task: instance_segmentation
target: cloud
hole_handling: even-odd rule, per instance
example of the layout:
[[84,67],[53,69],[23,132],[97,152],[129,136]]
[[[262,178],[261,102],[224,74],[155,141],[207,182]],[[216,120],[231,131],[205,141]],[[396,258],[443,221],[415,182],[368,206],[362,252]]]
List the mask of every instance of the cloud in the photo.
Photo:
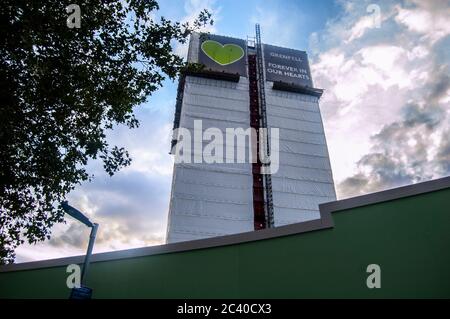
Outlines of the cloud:
[[80,209],[89,213],[93,220],[97,221],[100,225],[98,240],[99,245],[109,245],[111,250],[119,246],[140,246],[153,245],[164,241],[164,235],[169,198],[165,195],[170,192],[170,179],[161,179],[157,176],[138,172],[122,172],[106,183],[102,180],[95,181],[86,185],[83,189],[78,191],[71,195],[72,201],[78,203]]
[[53,246],[58,247],[72,246],[76,248],[82,248],[87,246],[87,239],[89,234],[85,226],[81,224],[74,221],[71,221],[69,226],[67,230],[59,236],[51,238],[48,243]]
[[369,16],[363,16],[351,29],[349,38],[344,42],[348,43],[359,38],[363,36],[366,31],[372,28],[376,27],[374,20],[374,18]]
[[450,175],[450,148],[448,127],[450,123],[449,106],[438,103],[439,99],[450,87],[447,73],[441,72],[427,86],[429,93],[424,95],[424,99],[416,103],[408,103],[402,109],[402,119],[386,125],[376,134],[371,137],[372,144],[370,152],[361,157],[357,164],[357,171],[354,175],[343,180],[338,187],[340,197],[348,197],[395,187],[427,180],[438,177]]
[[[444,164],[449,152],[445,128],[449,126],[448,117],[450,99],[448,82],[449,66],[448,47],[449,33],[441,21],[449,8],[434,2],[406,1],[402,6],[393,1],[379,1],[382,16],[380,28],[374,28],[366,9],[370,2],[346,1],[343,15],[329,23],[325,32],[313,35],[309,40],[314,46],[311,67],[315,85],[325,89],[321,105],[334,176],[338,186],[338,197],[346,197],[448,175],[448,165]],[[412,23],[408,15],[426,15],[432,19],[418,29],[412,29]]]
[[[346,45],[364,36],[368,32],[372,30],[380,28],[382,24],[392,16],[393,10],[388,6],[383,6],[373,3],[368,3],[363,2],[364,6],[359,8],[361,9],[365,7],[366,15],[362,15],[353,25],[349,30],[348,33],[347,39],[343,40]],[[346,9],[348,13],[355,12],[359,11],[353,6],[352,6]]]
[[450,1],[445,1],[435,0],[429,1],[421,0],[423,1],[414,0],[408,2],[411,7],[405,8],[397,6],[398,13],[395,19],[397,22],[406,26],[408,30],[419,34],[432,43],[433,43],[450,34],[450,25],[448,22],[448,18],[450,15]]

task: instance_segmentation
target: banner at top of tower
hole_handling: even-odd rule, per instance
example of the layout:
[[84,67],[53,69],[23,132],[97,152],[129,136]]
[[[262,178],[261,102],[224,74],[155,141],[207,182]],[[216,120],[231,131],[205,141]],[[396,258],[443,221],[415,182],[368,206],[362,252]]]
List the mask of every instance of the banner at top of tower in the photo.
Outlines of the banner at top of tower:
[[199,40],[199,63],[204,64],[206,69],[222,72],[233,73],[233,74],[238,73],[239,75],[246,76],[246,44],[244,40],[228,37],[209,34],[201,34]]
[[295,85],[313,87],[308,59],[306,52],[297,50],[280,47],[264,44],[264,56],[266,76],[266,80],[275,82],[278,81]]

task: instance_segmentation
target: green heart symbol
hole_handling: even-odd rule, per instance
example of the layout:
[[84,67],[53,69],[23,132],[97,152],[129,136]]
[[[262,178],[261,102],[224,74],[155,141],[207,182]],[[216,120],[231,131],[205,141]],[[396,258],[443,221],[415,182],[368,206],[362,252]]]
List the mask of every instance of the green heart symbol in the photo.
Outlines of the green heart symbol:
[[244,50],[239,46],[235,44],[228,44],[222,45],[221,43],[211,40],[207,40],[202,43],[201,48],[204,53],[210,58],[217,63],[223,66],[231,64],[241,59],[244,55]]

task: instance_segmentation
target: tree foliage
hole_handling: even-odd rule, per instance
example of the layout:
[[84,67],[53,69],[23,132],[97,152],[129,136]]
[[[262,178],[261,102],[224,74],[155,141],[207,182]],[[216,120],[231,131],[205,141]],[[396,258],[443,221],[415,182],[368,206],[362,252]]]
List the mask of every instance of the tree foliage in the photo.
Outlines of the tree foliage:
[[31,244],[49,238],[53,224],[63,221],[63,211],[59,204],[76,185],[93,177],[85,170],[88,159],[103,159],[105,171],[111,175],[130,163],[130,157],[125,149],[109,145],[104,134],[116,124],[123,124],[131,128],[137,127],[139,123],[133,114],[133,108],[144,102],[162,83],[167,76],[173,80],[185,65],[182,58],[173,53],[173,43],[185,43],[191,32],[212,22],[210,13],[204,9],[193,23],[179,23],[162,18],[156,19],[155,14],[159,8],[156,1],[148,0],[100,1],[78,1],[81,11],[81,28],[69,28],[65,22],[69,15],[66,11],[67,3],[56,1],[37,1],[5,0],[0,7],[0,124],[0,263],[13,262],[15,248],[26,240]]

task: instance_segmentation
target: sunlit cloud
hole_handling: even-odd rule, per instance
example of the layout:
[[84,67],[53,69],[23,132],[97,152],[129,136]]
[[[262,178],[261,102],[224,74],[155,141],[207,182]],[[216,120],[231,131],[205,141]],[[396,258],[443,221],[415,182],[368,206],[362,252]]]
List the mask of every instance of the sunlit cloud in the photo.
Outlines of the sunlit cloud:
[[[345,15],[329,24],[326,32],[319,35],[315,34],[313,39],[316,49],[313,58],[312,69],[316,85],[326,90],[321,102],[334,176],[338,186],[338,196],[347,197],[442,176],[450,174],[442,164],[442,158],[448,158],[446,136],[443,130],[449,126],[447,114],[450,107],[446,82],[448,73],[449,58],[442,60],[446,46],[441,44],[448,38],[448,23],[441,22],[450,7],[415,1],[408,2],[404,8],[393,2],[384,1],[380,4],[382,15],[380,28],[374,28],[365,9],[369,3],[345,2]],[[438,120],[437,125],[430,126],[425,123],[431,119]],[[423,16],[428,19],[425,24],[418,23]],[[437,88],[440,94],[432,94]],[[413,26],[413,21],[421,27]],[[414,15],[420,19],[414,21]]]

